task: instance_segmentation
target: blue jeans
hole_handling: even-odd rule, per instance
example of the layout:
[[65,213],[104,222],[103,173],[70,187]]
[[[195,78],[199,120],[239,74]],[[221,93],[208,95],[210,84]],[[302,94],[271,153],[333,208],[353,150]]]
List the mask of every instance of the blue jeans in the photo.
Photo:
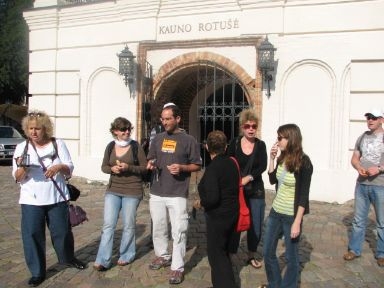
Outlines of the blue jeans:
[[51,240],[57,256],[59,263],[68,263],[72,261],[74,257],[74,240],[71,228],[69,224],[68,206],[65,201],[56,204],[40,206],[21,204],[21,211],[22,215],[21,222],[21,228],[24,252],[26,263],[33,277],[46,277],[46,241],[45,228],[46,222],[50,232]]
[[[251,218],[252,224],[250,229],[246,231],[247,235],[247,246],[249,252],[256,252],[261,239],[262,229],[264,220],[265,208],[265,199],[247,198],[247,205],[250,210],[251,214]],[[235,231],[229,240],[228,248],[228,252],[232,254],[236,254],[240,243],[241,233]]]
[[263,222],[264,222],[265,206],[266,204],[264,199],[249,198],[247,201],[248,206],[251,211],[252,222],[252,226],[251,227],[247,232],[247,241],[248,251],[252,252],[256,252],[261,239],[262,230]]
[[[299,237],[291,240],[291,227],[295,217],[278,213],[272,208],[268,217],[264,237],[263,249],[265,266],[268,282],[268,288],[294,288],[298,287],[299,273],[299,255],[298,251]],[[286,270],[284,275],[282,278],[276,251],[279,239],[282,233],[284,236],[285,248]]]
[[355,193],[354,218],[352,224],[352,230],[350,235],[348,249],[360,257],[362,250],[362,244],[365,239],[365,235],[370,205],[371,203],[374,208],[376,216],[377,236],[378,236],[376,254],[375,253],[376,258],[384,258],[384,186],[365,185],[358,183],[356,184]]
[[135,233],[136,223],[136,214],[137,208],[140,202],[140,199],[132,197],[120,196],[109,193],[105,193],[104,216],[104,221],[100,243],[95,263],[99,264],[107,268],[111,266],[113,244],[114,234],[120,210],[121,213],[123,229],[119,252],[119,261],[124,262],[131,262],[134,260],[136,253]]

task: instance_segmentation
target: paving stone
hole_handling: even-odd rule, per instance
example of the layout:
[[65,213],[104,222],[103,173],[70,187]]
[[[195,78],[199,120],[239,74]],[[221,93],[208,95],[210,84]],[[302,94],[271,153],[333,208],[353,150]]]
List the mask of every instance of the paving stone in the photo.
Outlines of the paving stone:
[[[155,271],[149,270],[148,265],[155,256],[150,241],[150,221],[148,197],[148,190],[139,206],[137,214],[137,258],[132,264],[122,267],[114,265],[108,272],[97,272],[92,269],[100,239],[103,214],[105,183],[88,181],[75,176],[70,182],[79,187],[82,193],[76,204],[84,208],[90,220],[74,229],[76,257],[88,263],[88,268],[80,271],[72,268],[63,267],[57,264],[57,258],[51,243],[48,228],[47,232],[47,279],[38,287],[47,288],[69,287],[84,288],[114,287],[149,288],[168,288],[169,267]],[[348,287],[367,287],[371,288],[384,287],[384,269],[377,266],[374,256],[377,236],[373,210],[369,215],[369,223],[361,257],[351,262],[346,262],[341,258],[347,249],[348,237],[353,217],[353,199],[342,205],[317,201],[310,201],[311,214],[305,216],[302,237],[300,244],[301,280],[300,288],[327,287],[343,288]],[[25,263],[20,231],[20,207],[18,203],[19,187],[11,177],[11,166],[0,165],[0,181],[2,196],[0,204],[0,288],[26,287],[30,274]],[[205,288],[211,286],[209,265],[206,250],[206,228],[204,214],[199,210],[196,219],[190,219],[185,270],[185,281],[181,284],[170,287],[187,288]],[[254,288],[266,282],[265,267],[257,270],[245,265],[247,248],[245,233],[243,233],[238,254],[233,256],[233,268],[237,282],[243,288]],[[117,263],[119,242],[121,238],[121,223],[119,219],[115,236],[113,262]],[[276,250],[281,267],[285,267],[284,244],[280,241]],[[275,193],[267,191],[266,218]],[[196,182],[192,180],[191,191],[196,191]],[[191,192],[189,208],[196,195]],[[262,240],[257,252],[262,255]]]

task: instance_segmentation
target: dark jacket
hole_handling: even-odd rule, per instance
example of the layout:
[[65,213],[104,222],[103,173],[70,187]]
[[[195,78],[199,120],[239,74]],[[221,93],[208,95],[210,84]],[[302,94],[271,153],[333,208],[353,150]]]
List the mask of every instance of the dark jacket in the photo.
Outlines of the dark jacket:
[[237,167],[232,159],[225,155],[219,155],[214,158],[206,169],[202,178],[199,183],[198,188],[201,204],[204,208],[206,213],[214,217],[221,217],[227,215],[238,215],[239,211],[239,203],[238,199],[239,187],[239,179]]
[[[294,211],[294,217],[297,214],[298,206],[301,206],[305,208],[304,214],[309,214],[309,195],[311,179],[313,171],[313,166],[309,157],[304,154],[302,159],[302,163],[303,162],[299,171],[295,172],[294,175],[296,181],[295,188]],[[268,173],[269,177],[270,184],[276,184],[276,190],[277,188],[278,180],[276,176],[277,169],[277,165],[272,173]]]
[[240,140],[242,136],[235,138],[231,141],[227,150],[227,154],[236,158],[239,163],[240,169],[242,172],[242,177],[247,175],[251,175],[255,179],[248,185],[252,185],[252,189],[250,193],[245,189],[244,193],[247,198],[252,198],[265,199],[265,192],[264,185],[262,177],[262,173],[266,170],[267,166],[267,158],[266,147],[265,142],[257,138],[252,153],[256,154],[255,155],[251,167],[251,171],[244,171],[247,166],[248,161],[252,155],[245,155],[242,151],[241,147]]

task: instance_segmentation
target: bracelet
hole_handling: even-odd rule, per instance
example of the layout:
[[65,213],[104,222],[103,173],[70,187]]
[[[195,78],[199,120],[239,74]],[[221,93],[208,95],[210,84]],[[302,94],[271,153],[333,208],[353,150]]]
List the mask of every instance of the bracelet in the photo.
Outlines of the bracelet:
[[249,178],[250,182],[254,180],[254,177],[251,175],[249,175]]

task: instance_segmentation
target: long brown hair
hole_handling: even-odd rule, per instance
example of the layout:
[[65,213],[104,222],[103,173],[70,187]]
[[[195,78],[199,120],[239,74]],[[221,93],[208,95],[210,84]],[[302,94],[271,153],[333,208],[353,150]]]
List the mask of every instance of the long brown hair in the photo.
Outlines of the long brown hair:
[[287,139],[287,145],[285,150],[281,152],[277,160],[278,164],[284,163],[287,170],[292,173],[298,171],[301,166],[302,162],[302,157],[304,154],[302,146],[302,137],[300,129],[296,124],[286,124],[279,127],[277,131],[277,135]]

